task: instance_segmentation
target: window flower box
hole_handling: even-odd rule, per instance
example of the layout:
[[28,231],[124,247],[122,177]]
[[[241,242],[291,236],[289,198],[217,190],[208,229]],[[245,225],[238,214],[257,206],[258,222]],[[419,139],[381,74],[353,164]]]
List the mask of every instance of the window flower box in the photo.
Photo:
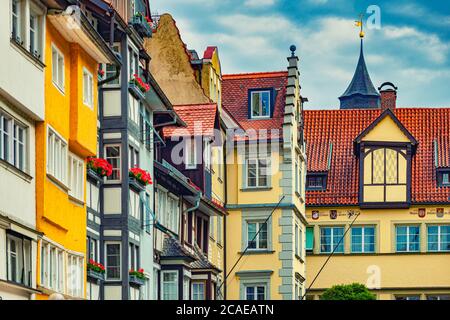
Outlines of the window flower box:
[[149,91],[150,90],[150,86],[146,83],[136,74],[134,74],[132,79],[130,79],[129,84],[129,89],[130,91],[136,98],[141,99],[145,99],[145,93]]
[[136,185],[139,189],[144,190],[147,185],[152,184],[152,180],[150,174],[146,171],[137,167],[133,168],[132,167],[129,171],[130,184],[132,184]]
[[141,36],[146,37],[151,37],[152,33],[152,22],[150,18],[145,16],[144,15],[143,13],[139,12],[132,17],[131,23],[136,30]]
[[91,258],[87,264],[87,277],[91,279],[102,281],[105,279],[105,267],[100,263],[93,261]]
[[100,158],[89,157],[87,161],[87,166],[88,174],[89,174],[95,177],[96,176],[101,178],[110,176],[112,173],[112,166],[107,160]]
[[129,282],[130,284],[134,284],[140,286],[144,285],[145,283],[145,278],[144,271],[142,268],[136,271],[132,269],[130,270],[129,271]]
[[103,69],[99,68],[98,71],[98,79],[99,81],[102,80],[105,74],[105,71]]

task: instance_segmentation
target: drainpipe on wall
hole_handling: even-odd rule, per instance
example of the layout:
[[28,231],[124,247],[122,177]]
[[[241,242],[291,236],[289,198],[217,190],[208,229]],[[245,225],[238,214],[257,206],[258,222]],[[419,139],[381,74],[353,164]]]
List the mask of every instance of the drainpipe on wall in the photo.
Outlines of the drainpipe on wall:
[[[227,230],[226,226],[227,218],[227,214],[225,214],[224,217],[223,225],[224,245],[224,276],[226,275],[227,271],[227,250],[226,252],[227,246],[227,241],[226,230]],[[224,182],[225,194],[224,198],[225,202],[225,209],[228,202],[227,199],[227,193],[228,195],[227,188],[227,173],[226,158],[227,150],[226,150],[221,154],[223,154],[224,174]],[[224,300],[227,300],[227,285],[225,279],[223,279],[224,283],[223,285],[224,289]]]
[[200,204],[201,196],[202,196],[202,192],[198,192],[196,197],[194,206],[189,208],[184,211],[184,214],[186,214],[195,210],[199,208]]

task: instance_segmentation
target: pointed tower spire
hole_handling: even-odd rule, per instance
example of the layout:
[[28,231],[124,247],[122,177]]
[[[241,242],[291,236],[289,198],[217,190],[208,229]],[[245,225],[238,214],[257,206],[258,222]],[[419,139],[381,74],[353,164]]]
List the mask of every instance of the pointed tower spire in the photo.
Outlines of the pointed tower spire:
[[364,58],[363,45],[363,40],[365,35],[363,29],[363,15],[361,15],[359,21],[356,21],[356,26],[360,27],[360,31],[359,35],[361,40],[360,47],[360,54],[358,62],[352,81],[342,96],[339,97],[341,109],[355,109],[376,108],[380,108],[380,96],[373,84],[370,78]]

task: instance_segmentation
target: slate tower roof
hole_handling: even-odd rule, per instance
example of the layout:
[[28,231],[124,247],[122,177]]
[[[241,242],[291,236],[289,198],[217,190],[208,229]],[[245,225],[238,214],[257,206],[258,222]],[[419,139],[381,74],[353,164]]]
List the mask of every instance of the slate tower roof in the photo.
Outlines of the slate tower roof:
[[363,39],[361,39],[360,54],[358,63],[352,80],[347,89],[341,97],[339,97],[340,103],[340,109],[365,109],[380,108],[380,95],[373,85],[365,62],[363,48]]

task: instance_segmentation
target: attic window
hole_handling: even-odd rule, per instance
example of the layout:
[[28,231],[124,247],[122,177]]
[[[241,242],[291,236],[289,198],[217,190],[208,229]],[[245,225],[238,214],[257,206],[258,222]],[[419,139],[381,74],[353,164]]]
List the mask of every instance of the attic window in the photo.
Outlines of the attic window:
[[450,170],[440,170],[437,172],[438,184],[439,186],[443,187],[450,186]]
[[265,89],[261,90],[249,90],[249,118],[254,119],[266,118],[270,118],[271,114],[271,110],[273,109],[273,89]]
[[327,173],[315,173],[313,174],[309,174],[307,175],[306,184],[306,189],[309,190],[325,190],[326,188]]

